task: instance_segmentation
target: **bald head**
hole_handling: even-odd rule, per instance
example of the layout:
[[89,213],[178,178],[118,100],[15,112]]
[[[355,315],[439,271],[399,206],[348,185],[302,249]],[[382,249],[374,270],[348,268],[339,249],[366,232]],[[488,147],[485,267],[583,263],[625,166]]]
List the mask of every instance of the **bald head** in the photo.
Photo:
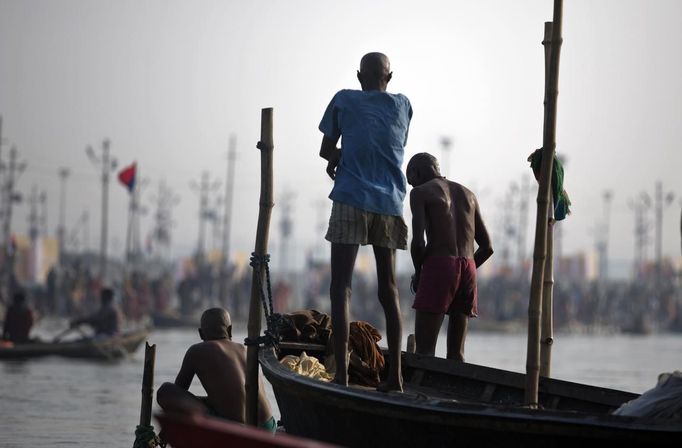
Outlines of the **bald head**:
[[372,52],[363,56],[360,63],[360,69],[358,72],[358,78],[361,84],[363,90],[378,90],[385,91],[386,87],[392,76],[390,69],[390,62],[388,58],[385,54],[377,52]]
[[436,177],[440,177],[439,165],[438,160],[431,154],[424,152],[413,156],[408,163],[406,171],[407,182],[414,187],[422,184]]
[[202,314],[200,324],[201,325],[200,332],[201,337],[205,340],[220,339],[231,339],[231,319],[229,314],[224,308],[212,308],[207,310]]

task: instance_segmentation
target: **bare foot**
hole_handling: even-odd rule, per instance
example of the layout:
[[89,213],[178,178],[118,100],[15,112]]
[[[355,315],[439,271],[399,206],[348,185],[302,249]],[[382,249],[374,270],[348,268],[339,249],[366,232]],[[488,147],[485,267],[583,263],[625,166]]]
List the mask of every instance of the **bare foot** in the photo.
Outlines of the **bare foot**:
[[392,391],[399,392],[403,393],[403,389],[402,382],[386,381],[381,383],[377,386],[376,390],[380,392],[390,392]]

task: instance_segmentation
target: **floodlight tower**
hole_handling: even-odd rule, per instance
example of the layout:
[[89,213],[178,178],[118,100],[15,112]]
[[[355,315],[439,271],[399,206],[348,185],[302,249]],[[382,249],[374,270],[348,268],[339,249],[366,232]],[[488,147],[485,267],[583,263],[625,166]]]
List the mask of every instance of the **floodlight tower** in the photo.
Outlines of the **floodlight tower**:
[[108,191],[110,175],[117,167],[117,160],[110,156],[110,140],[106,137],[102,143],[102,155],[98,156],[90,144],[86,148],[86,154],[95,167],[101,170],[102,195],[101,204],[101,221],[99,265],[100,263],[100,277],[104,282],[107,272],[107,250],[108,228]]

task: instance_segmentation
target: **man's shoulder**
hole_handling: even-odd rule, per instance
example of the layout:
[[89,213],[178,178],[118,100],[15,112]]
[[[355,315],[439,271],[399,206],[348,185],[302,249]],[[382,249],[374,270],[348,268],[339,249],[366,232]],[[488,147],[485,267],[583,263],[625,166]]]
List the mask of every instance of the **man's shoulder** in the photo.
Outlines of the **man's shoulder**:
[[345,99],[350,98],[358,97],[362,95],[362,91],[353,89],[342,89],[338,91],[337,91],[333,97],[333,101],[340,101]]
[[393,97],[402,101],[404,101],[408,103],[411,101],[409,99],[405,94],[401,93],[397,93],[385,92],[387,93]]
[[477,203],[477,198],[474,192],[464,185],[453,181],[448,181],[450,186],[451,190],[465,197],[469,202],[473,203]]
[[334,95],[334,99],[338,100],[347,99],[353,100],[354,99],[361,99],[379,96],[388,97],[399,103],[410,105],[409,97],[401,93],[394,93],[386,91],[382,91],[374,90],[366,91],[355,89],[341,89]]
[[246,354],[244,346],[238,343],[224,339],[218,340],[209,340],[196,343],[189,348],[188,351],[197,352],[214,351],[218,350],[229,353],[234,353],[238,355]]

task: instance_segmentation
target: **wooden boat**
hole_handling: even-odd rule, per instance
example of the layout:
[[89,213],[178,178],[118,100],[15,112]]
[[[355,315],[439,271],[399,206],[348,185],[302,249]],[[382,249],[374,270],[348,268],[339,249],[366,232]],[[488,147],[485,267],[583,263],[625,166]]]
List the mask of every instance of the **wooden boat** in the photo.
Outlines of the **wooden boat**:
[[281,414],[282,422],[288,433],[351,447],[386,447],[407,446],[433,447],[448,446],[491,446],[520,447],[545,446],[574,448],[581,443],[620,444],[627,446],[682,446],[682,424],[649,421],[608,414],[624,403],[635,398],[638,394],[541,377],[540,388],[540,410],[523,407],[525,374],[409,353],[403,353],[404,393],[383,393],[364,387],[345,387],[308,378],[294,373],[279,363],[279,357],[288,354],[297,354],[304,350],[310,355],[323,359],[324,347],[294,343],[281,343],[279,351],[268,347],[261,350],[259,359],[265,376],[272,385]]
[[183,316],[171,313],[154,312],[150,314],[154,327],[159,329],[182,328],[199,328],[200,323],[198,318],[191,316]]
[[155,416],[161,425],[164,437],[174,448],[194,448],[198,446],[215,447],[270,448],[334,448],[328,444],[280,433],[273,435],[262,430],[216,418],[199,415],[185,416],[176,416],[165,414]]
[[106,360],[120,358],[135,351],[149,335],[149,329],[139,329],[116,336],[103,338],[84,338],[76,340],[53,343],[49,342],[36,342],[0,347],[0,359],[9,359],[43,357],[51,355],[75,358],[96,359]]

